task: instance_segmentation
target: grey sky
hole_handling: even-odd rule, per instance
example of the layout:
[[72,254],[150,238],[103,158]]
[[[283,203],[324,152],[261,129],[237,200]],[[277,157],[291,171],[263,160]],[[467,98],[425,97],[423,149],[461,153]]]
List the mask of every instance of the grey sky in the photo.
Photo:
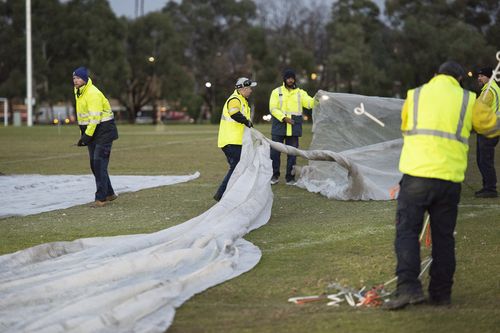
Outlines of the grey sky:
[[[135,18],[135,6],[136,0],[108,0],[113,10],[117,16],[126,16],[130,18]],[[149,12],[154,11],[161,10],[169,0],[142,0],[144,4],[144,12],[145,14]],[[373,1],[383,8],[384,0],[375,0]]]
[[[135,18],[135,4],[136,0],[108,0],[113,10],[117,16],[126,16],[130,18]],[[161,10],[169,0],[143,0],[144,4],[144,12],[145,14],[149,12],[154,11]]]

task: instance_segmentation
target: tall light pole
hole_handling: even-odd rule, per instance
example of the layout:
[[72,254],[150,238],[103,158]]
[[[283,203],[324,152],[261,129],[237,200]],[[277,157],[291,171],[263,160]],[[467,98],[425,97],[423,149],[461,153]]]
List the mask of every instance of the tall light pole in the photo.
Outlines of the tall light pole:
[[32,105],[33,101],[32,86],[32,52],[31,29],[31,0],[26,0],[26,61],[27,91],[27,96],[26,100],[27,110],[27,126],[30,127],[33,125],[32,114]]
[[135,0],[135,17],[136,19],[139,17],[144,15],[144,0]]

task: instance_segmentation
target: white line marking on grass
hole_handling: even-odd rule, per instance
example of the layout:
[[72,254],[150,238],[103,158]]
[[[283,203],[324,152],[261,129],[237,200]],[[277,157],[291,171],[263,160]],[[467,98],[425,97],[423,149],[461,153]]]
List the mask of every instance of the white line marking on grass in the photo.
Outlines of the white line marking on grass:
[[172,145],[189,143],[200,142],[206,142],[206,139],[199,139],[195,140],[191,140],[189,141],[184,140],[180,141],[171,141],[163,143],[158,144],[154,144],[139,146],[124,147],[122,148],[113,149],[113,151],[121,151],[134,150],[146,148],[156,148],[156,147]]
[[[0,165],[2,165],[23,162],[38,161],[51,160],[65,158],[73,157],[77,156],[88,155],[88,151],[85,149],[78,153],[72,153],[61,155],[62,154],[52,156],[32,158],[28,159],[15,160],[5,161],[0,162]],[[193,140],[188,141],[184,140],[180,141],[171,141],[163,143],[138,146],[118,148],[114,148],[112,152],[121,151],[134,150],[146,148],[154,148],[164,146],[179,144],[201,142],[206,142],[206,139],[199,139]],[[82,149],[79,146],[78,149]]]
[[498,204],[458,204],[459,208],[491,208],[496,209],[500,208],[500,205]]
[[382,234],[388,231],[393,231],[395,226],[391,224],[392,225],[385,225],[380,227],[376,227],[370,226],[362,228],[358,230],[346,232],[341,232],[334,234],[330,234],[325,238],[312,241],[295,242],[291,243],[283,244],[277,244],[274,248],[268,249],[262,249],[262,253],[267,253],[279,251],[292,249],[303,248],[312,246],[317,245],[322,245],[328,243],[333,243],[336,241],[341,241],[368,235]]

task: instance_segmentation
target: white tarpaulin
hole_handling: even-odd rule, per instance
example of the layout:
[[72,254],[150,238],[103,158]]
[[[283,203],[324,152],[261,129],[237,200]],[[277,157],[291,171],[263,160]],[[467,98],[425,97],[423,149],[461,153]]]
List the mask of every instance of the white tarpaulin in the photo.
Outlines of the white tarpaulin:
[[[95,180],[93,175],[9,175],[0,177],[0,195],[2,202],[0,209],[0,217],[30,215],[74,206],[93,202],[95,187]],[[134,192],[142,189],[175,184],[192,180],[199,177],[199,171],[191,175],[173,176],[109,176],[116,193]]]
[[[241,238],[251,230],[259,227],[269,221],[273,199],[270,183],[272,169],[269,157],[269,145],[285,153],[295,154],[313,160],[301,172],[298,185],[333,198],[345,200],[390,199],[389,190],[401,177],[396,168],[401,146],[399,130],[399,112],[402,100],[342,94],[332,94],[319,91],[317,97],[321,101],[314,111],[314,135],[311,150],[304,151],[270,141],[254,130],[245,132],[242,157],[232,176],[222,200],[203,214],[177,226],[151,234],[81,239],[70,242],[58,242],[45,244],[0,257],[0,332],[164,332],[172,322],[176,308],[196,293],[232,278],[254,267],[262,257],[260,250]],[[365,110],[385,123],[383,128],[364,115],[353,115],[352,110],[361,102],[365,102]]]
[[164,332],[172,322],[176,308],[195,294],[253,268],[260,261],[261,253],[258,248],[241,238],[248,232],[265,224],[270,218],[273,196],[269,182],[272,172],[271,162],[269,158],[269,145],[262,139],[250,139],[250,131],[245,131],[242,157],[231,178],[226,192],[220,202],[204,213],[182,224],[151,234],[81,239],[70,242],[57,242],[40,245],[11,254],[0,256],[0,332]]
[[[391,189],[397,185],[401,177],[398,166],[402,143],[400,128],[400,112],[404,100],[391,98],[373,97],[352,94],[332,93],[319,91],[315,97],[319,102],[313,110],[313,139],[309,151],[303,151],[303,156],[311,160],[309,165],[301,168],[297,186],[304,188],[311,192],[320,193],[330,198],[341,200],[391,200]],[[365,111],[383,123],[383,127],[378,123],[365,114],[357,115],[353,110],[363,104]],[[325,160],[337,162],[321,162]]]

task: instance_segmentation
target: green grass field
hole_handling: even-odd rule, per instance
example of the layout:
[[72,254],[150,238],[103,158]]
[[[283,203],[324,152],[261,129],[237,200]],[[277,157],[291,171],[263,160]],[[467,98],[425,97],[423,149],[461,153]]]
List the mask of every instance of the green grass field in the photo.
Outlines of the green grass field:
[[[355,288],[383,283],[393,277],[395,262],[393,249],[395,202],[370,202],[336,201],[281,183],[273,187],[274,201],[272,216],[268,224],[244,237],[259,247],[263,254],[260,264],[246,274],[205,291],[189,300],[179,308],[169,332],[435,332],[500,332],[500,199],[474,199],[473,192],[480,188],[481,179],[475,161],[474,146],[469,154],[469,167],[463,188],[456,233],[457,268],[451,308],[436,308],[426,305],[411,307],[399,312],[386,312],[375,308],[327,307],[326,302],[298,305],[286,302],[289,297],[324,293],[329,283],[337,281]],[[114,144],[110,166],[110,175],[182,175],[200,171],[201,177],[192,182],[123,194],[107,207],[96,209],[85,205],[29,216],[0,219],[0,255],[42,243],[88,237],[154,232],[185,221],[200,214],[215,204],[212,197],[227,170],[224,154],[216,147],[218,126],[209,125],[123,126],[119,127],[120,139]],[[79,132],[76,126],[49,127],[39,126],[31,128],[0,128],[0,172],[4,174],[90,174],[86,148],[75,147]],[[311,139],[310,128],[306,126],[300,147],[307,148]],[[261,125],[256,128],[269,137],[271,125]],[[500,169],[500,158],[498,153],[496,163]]]

